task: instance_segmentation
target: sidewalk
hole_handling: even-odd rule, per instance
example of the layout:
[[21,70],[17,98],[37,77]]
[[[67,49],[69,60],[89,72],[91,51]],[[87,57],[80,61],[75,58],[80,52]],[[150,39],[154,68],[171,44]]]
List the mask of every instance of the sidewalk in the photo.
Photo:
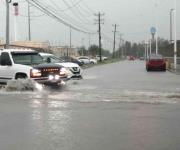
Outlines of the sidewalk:
[[174,64],[171,64],[171,67],[168,69],[167,70],[175,74],[180,75],[180,64],[177,65],[177,69],[174,69]]

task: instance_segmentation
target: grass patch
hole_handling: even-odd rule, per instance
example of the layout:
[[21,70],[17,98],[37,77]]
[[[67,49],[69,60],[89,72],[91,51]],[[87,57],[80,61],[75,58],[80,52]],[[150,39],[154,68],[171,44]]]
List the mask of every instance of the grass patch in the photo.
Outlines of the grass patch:
[[96,64],[91,64],[83,66],[81,67],[84,69],[96,66],[109,64],[118,62],[124,60],[122,59],[107,59],[109,60],[105,60],[101,62],[99,62]]

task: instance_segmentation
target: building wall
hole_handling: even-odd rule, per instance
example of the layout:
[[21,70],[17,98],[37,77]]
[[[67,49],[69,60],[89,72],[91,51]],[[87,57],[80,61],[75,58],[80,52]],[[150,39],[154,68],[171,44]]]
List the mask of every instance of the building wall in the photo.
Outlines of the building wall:
[[[10,48],[16,49],[17,48],[28,49],[32,49],[43,52],[52,53],[59,57],[67,56],[67,54],[68,52],[68,56],[74,57],[78,57],[79,56],[76,48],[71,48],[67,46],[50,46],[48,42],[41,42],[25,41],[19,41],[11,43]],[[0,48],[4,49],[4,44],[1,44],[0,42]]]
[[71,57],[78,57],[78,53],[76,48],[62,47],[51,47],[51,49],[53,53],[54,54],[59,57],[67,56],[67,55]]

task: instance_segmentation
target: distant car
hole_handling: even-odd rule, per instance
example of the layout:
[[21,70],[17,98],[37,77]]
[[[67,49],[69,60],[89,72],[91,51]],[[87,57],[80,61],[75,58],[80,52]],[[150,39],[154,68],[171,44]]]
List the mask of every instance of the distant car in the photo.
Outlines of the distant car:
[[64,67],[68,70],[68,77],[72,79],[82,79],[82,70],[78,64],[70,62],[65,62],[61,59],[57,57],[52,54],[46,53],[40,53],[40,54],[43,58],[45,62],[50,63],[52,63],[63,66]]
[[155,70],[166,71],[166,62],[162,55],[158,54],[151,54],[147,60],[146,63],[146,70],[148,71]]
[[93,58],[90,58],[90,63],[93,64],[97,64],[97,59]]
[[141,60],[145,60],[144,57],[140,57],[139,59]]
[[129,60],[134,61],[135,59],[135,57],[133,56],[129,56]]
[[[101,57],[102,61],[104,61],[108,59],[108,57],[102,56]],[[96,58],[99,62],[100,60],[100,56],[98,55],[97,54]]]
[[68,56],[69,57],[65,56],[60,58],[65,62],[70,62],[78,64],[79,66],[83,66],[84,64],[82,61],[72,57]]
[[85,64],[88,65],[86,64],[91,64],[91,61],[89,57],[85,56],[81,56],[77,58],[77,59],[81,61]]

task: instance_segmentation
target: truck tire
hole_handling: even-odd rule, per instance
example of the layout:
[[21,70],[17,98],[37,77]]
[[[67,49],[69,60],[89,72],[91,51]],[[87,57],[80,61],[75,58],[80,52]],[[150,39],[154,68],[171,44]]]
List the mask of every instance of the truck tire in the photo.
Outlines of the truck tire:
[[27,75],[22,73],[18,73],[17,75],[16,73],[15,79],[26,79],[27,77]]

